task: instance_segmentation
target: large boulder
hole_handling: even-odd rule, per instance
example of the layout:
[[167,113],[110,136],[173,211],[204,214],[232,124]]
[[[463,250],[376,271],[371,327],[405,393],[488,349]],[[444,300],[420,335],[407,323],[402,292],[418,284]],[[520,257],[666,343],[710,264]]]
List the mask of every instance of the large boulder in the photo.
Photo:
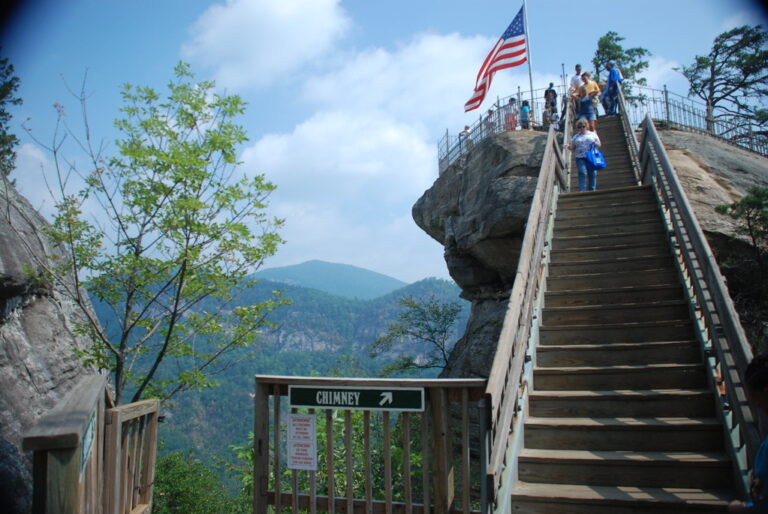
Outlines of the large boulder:
[[450,275],[462,289],[462,297],[472,302],[471,313],[464,336],[456,345],[441,377],[487,377],[492,363],[517,265],[522,240],[546,143],[546,134],[530,131],[497,133],[479,143],[464,156],[446,169],[415,204],[412,213],[416,224],[444,246],[444,254]]
[[[85,349],[88,341],[75,333],[76,324],[83,321],[83,314],[68,294],[76,289],[72,278],[62,284],[54,284],[44,270],[51,265],[50,255],[62,252],[51,245],[41,229],[48,223],[4,178],[0,177],[0,439],[17,450],[2,453],[4,476],[14,469],[31,469],[30,456],[20,452],[23,433],[44,413],[56,405],[77,382],[81,375],[88,372],[75,353],[75,349]],[[17,492],[23,494],[32,488],[21,488]],[[19,479],[27,482],[28,474]]]
[[485,296],[488,291],[509,290],[515,274],[522,236],[528,216],[546,141],[546,135],[539,132],[520,131],[499,133],[484,140],[453,165],[447,168],[415,204],[411,213],[417,225],[444,246],[449,273],[463,290],[466,298],[470,300],[477,296]]
[[715,207],[735,202],[744,196],[751,187],[768,187],[768,159],[752,152],[718,139],[699,134],[673,130],[660,130],[659,134],[702,229],[711,237],[735,235],[736,222],[729,217],[716,212]]

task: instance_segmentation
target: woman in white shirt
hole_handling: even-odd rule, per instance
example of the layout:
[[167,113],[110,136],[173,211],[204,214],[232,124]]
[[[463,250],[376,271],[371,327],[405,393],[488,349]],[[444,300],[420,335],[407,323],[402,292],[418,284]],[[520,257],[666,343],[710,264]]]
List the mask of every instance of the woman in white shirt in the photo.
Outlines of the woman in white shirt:
[[598,148],[601,147],[601,142],[596,132],[589,132],[587,120],[579,119],[575,124],[577,132],[573,137],[568,147],[574,154],[579,175],[579,188],[580,192],[591,191],[596,191],[597,170],[588,170],[585,155],[586,151],[590,148],[591,144],[595,144]]

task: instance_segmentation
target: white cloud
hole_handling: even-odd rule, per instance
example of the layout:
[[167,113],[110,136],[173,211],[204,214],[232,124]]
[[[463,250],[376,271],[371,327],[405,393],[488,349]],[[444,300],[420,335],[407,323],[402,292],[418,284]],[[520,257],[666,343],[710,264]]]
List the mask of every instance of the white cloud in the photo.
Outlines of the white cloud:
[[279,82],[281,78],[328,51],[338,39],[344,35],[351,22],[337,0],[228,0],[223,4],[216,4],[208,8],[195,23],[191,30],[192,39],[181,47],[183,58],[215,68],[215,77],[220,85],[237,89],[263,86]]
[[[476,73],[495,40],[483,37],[465,37],[455,33],[446,35],[425,34],[415,37],[413,41],[390,52],[380,48],[368,49],[348,58],[341,67],[307,80],[303,89],[305,98],[323,108],[343,108],[359,111],[374,108],[411,123],[423,124],[436,140],[439,136],[440,127],[450,126],[458,131],[466,123],[471,123],[498,98],[517,93],[518,86],[524,91],[529,89],[530,80],[525,66],[496,73],[489,96],[480,109],[467,114],[463,112],[464,103],[471,97]],[[534,73],[534,89],[545,88],[549,82],[560,83],[560,77],[556,74]]]
[[[440,246],[416,226],[411,217],[411,207],[437,177],[437,142],[446,126],[457,132],[466,123],[471,123],[497,99],[517,92],[517,88],[528,89],[529,79],[526,67],[498,72],[491,93],[482,109],[465,115],[463,105],[470,97],[476,72],[494,42],[492,38],[423,34],[394,49],[372,48],[346,54],[302,84],[303,101],[316,110],[290,132],[266,134],[243,152],[245,169],[262,172],[279,187],[271,199],[270,212],[287,220],[283,235],[288,242],[268,265],[285,265],[315,259],[349,263],[411,281],[428,276],[448,277]],[[534,87],[543,89],[549,82],[560,83],[556,74],[535,74]]]
[[649,67],[640,75],[646,78],[649,87],[656,89],[662,89],[666,84],[669,90],[684,94],[687,90],[687,81],[680,71],[675,71],[674,68],[678,68],[682,66],[679,62],[655,55],[648,58]]
[[35,208],[49,219],[54,210],[53,206],[54,202],[46,178],[54,168],[53,164],[46,154],[36,145],[28,143],[24,143],[17,148],[16,152],[15,169],[9,177],[15,181],[17,191],[23,195],[31,204]]
[[749,25],[751,26],[760,23],[759,16],[755,16],[757,14],[745,11],[738,11],[723,20],[721,26],[721,33],[745,25]]
[[[270,212],[287,220],[283,235],[287,243],[269,265],[279,265],[318,259],[354,264],[410,281],[423,278],[427,270],[422,262],[409,266],[405,256],[410,253],[412,261],[417,248],[432,248],[441,255],[441,248],[418,228],[410,217],[411,206],[436,178],[436,157],[434,149],[415,126],[394,119],[382,111],[370,110],[360,114],[337,110],[318,113],[287,134],[265,135],[242,154],[245,169],[263,173],[279,187],[270,200]],[[428,275],[445,275],[444,263],[432,262]]]

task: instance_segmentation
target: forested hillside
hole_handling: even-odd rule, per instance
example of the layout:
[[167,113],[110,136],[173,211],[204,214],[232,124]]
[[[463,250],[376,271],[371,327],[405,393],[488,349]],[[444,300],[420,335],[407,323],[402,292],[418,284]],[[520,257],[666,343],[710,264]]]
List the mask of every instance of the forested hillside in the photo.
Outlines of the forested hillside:
[[242,297],[242,303],[263,301],[276,289],[282,290],[283,297],[290,300],[292,304],[280,308],[269,317],[277,327],[260,335],[258,347],[248,355],[241,355],[244,360],[218,377],[219,387],[179,394],[173,400],[174,409],[164,412],[166,422],[162,425],[161,434],[165,451],[194,447],[202,460],[213,463],[219,457],[231,460],[230,444],[244,444],[253,424],[253,407],[250,395],[254,390],[254,374],[346,376],[374,376],[395,357],[374,359],[369,356],[369,346],[397,317],[401,308],[399,301],[404,295],[418,298],[435,297],[445,301],[459,302],[464,306],[456,327],[456,339],[462,334],[468,314],[468,303],[458,298],[459,290],[454,283],[438,279],[425,279],[372,300],[352,300],[317,290],[262,280]]

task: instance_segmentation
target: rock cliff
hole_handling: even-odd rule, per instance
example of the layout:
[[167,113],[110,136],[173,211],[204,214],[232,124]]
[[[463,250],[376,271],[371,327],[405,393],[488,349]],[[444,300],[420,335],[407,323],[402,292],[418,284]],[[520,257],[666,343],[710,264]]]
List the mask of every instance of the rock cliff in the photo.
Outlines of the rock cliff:
[[[14,469],[23,474],[25,469],[31,469],[29,456],[12,450],[19,449],[23,433],[46,411],[52,407],[67,393],[82,374],[88,372],[74,353],[75,348],[84,348],[86,341],[74,333],[74,326],[82,317],[74,304],[60,288],[46,280],[43,270],[54,250],[40,229],[47,223],[14,188],[7,180],[0,178],[0,464],[0,479],[9,480]],[[22,502],[26,492],[17,490],[18,500]]]
[[[457,343],[442,377],[487,377],[492,362],[518,260],[518,254],[544,150],[545,134],[538,132],[519,131],[494,135],[474,147],[465,158],[446,169],[414,205],[412,214],[417,225],[443,245],[448,271],[463,291],[462,296],[472,302],[472,310],[465,334]],[[703,229],[712,242],[725,241],[735,233],[735,221],[714,211],[715,206],[734,202],[743,196],[750,186],[768,186],[768,159],[704,135],[662,129],[660,134]]]
[[462,297],[472,302],[472,310],[465,334],[456,345],[443,376],[486,377],[492,362],[516,268],[523,234],[537,180],[547,135],[541,132],[519,131],[495,134],[476,145],[465,158],[447,168],[415,204],[412,213],[416,224],[444,246],[444,254],[450,275],[462,289]]

